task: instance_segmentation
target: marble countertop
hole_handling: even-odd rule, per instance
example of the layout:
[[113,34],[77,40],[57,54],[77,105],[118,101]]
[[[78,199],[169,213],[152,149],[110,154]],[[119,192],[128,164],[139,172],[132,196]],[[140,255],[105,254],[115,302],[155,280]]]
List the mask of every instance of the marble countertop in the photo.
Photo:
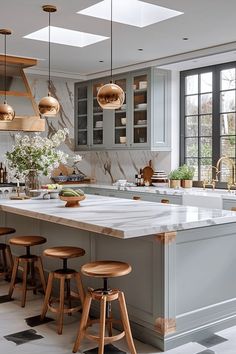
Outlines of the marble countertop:
[[236,224],[236,212],[217,209],[210,209],[157,203],[142,201],[137,201],[126,199],[107,197],[92,195],[87,195],[86,199],[81,202],[81,206],[77,208],[64,208],[65,203],[58,199],[52,200],[0,200],[0,210],[20,215],[34,218],[54,223],[60,224],[93,232],[121,238],[131,238],[159,233],[171,231],[175,231],[235,222]]
[[[179,188],[177,189],[165,187],[157,187],[151,186],[147,187],[145,186],[141,187],[133,186],[129,186],[124,188],[121,187],[119,190],[124,191],[138,192],[145,193],[150,193],[168,195],[177,195],[181,196],[185,194],[190,195],[194,195],[211,197],[215,197],[225,199],[236,199],[236,190],[229,191],[222,189],[216,189],[214,190],[210,189],[196,188],[198,187],[190,188]],[[81,188],[86,187],[99,188],[103,189],[118,190],[118,186],[114,185],[94,183],[95,184],[77,184],[65,185],[63,186],[77,187]]]

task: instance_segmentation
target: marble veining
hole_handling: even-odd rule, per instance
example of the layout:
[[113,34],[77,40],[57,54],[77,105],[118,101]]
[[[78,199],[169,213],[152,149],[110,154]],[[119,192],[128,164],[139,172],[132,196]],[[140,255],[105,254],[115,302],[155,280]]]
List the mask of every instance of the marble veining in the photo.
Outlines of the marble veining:
[[38,219],[65,225],[93,232],[121,238],[130,238],[154,234],[171,231],[175,231],[210,226],[220,224],[236,222],[236,212],[217,209],[211,209],[163,204],[149,202],[99,196],[88,195],[79,208],[64,208],[64,202],[57,200],[28,200],[18,201],[4,200],[0,202],[0,209],[4,211],[16,214],[23,215]]

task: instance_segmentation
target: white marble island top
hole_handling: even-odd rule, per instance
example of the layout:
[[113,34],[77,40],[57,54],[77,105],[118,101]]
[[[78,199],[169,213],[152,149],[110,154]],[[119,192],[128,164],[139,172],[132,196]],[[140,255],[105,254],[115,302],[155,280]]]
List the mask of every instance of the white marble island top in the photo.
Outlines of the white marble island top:
[[81,202],[81,206],[77,208],[64,208],[65,203],[58,199],[54,200],[22,200],[18,201],[12,200],[4,200],[0,201],[0,210],[12,213],[72,227],[93,232],[121,238],[131,238],[165,232],[182,230],[236,222],[236,212],[217,209],[209,209],[175,205],[161,204],[157,203],[91,195],[87,195],[87,198]]

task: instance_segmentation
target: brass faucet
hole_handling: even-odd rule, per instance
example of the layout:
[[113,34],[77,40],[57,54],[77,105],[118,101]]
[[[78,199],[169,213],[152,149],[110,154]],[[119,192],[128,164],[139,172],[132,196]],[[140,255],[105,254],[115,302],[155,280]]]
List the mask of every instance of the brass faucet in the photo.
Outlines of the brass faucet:
[[[211,165],[210,167],[209,165],[208,172],[208,179],[204,179],[203,182],[203,188],[204,190],[206,186],[212,186],[213,191],[215,188],[216,182],[218,182],[218,175],[220,171],[219,171],[217,167]],[[211,170],[214,169],[216,170],[216,179],[211,178],[210,180],[210,170]]]
[[236,186],[235,175],[235,166],[234,161],[230,159],[230,158],[226,156],[222,156],[217,162],[216,167],[216,171],[217,169],[219,174],[221,171],[219,169],[221,162],[224,161],[228,162],[229,165],[231,165],[231,177],[228,178],[227,185],[228,191],[230,191],[230,188]]

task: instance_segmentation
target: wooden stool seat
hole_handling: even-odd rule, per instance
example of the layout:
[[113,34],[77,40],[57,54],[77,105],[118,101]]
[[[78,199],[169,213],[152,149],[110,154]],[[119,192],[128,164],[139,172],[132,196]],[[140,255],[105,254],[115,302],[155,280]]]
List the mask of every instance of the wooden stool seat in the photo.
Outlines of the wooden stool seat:
[[17,231],[13,228],[7,227],[0,227],[0,236],[1,236],[5,235],[14,233]]
[[[2,243],[1,242],[0,246],[1,265],[0,266],[0,276],[4,276],[6,280],[9,280],[10,278],[13,266],[13,259],[10,247],[8,244]],[[8,235],[14,233],[15,233],[16,230],[14,228],[8,227],[0,227],[0,236]]]
[[63,246],[59,247],[55,247],[46,249],[43,253],[45,256],[63,259],[67,259],[79,257],[83,256],[85,254],[85,250],[81,248],[77,247]]
[[88,263],[82,266],[81,271],[84,275],[92,277],[97,277],[106,278],[117,277],[126,275],[130,273],[132,269],[130,265],[124,262],[114,261],[98,261],[94,262]]
[[[37,270],[39,275],[40,280],[44,293],[46,289],[46,283],[43,268],[41,257],[30,253],[30,247],[42,244],[47,242],[46,238],[39,236],[17,236],[19,237],[14,237],[9,240],[9,243],[16,246],[21,246],[26,247],[26,254],[20,256],[15,257],[12,273],[11,281],[9,291],[9,297],[11,298],[15,288],[19,288],[22,292],[21,306],[24,307],[26,300],[26,294],[28,290],[32,290],[36,294],[38,287],[35,275],[35,271]],[[22,277],[22,285],[17,284],[17,274],[18,270],[23,270]]]
[[[63,324],[63,320],[64,314],[70,315],[75,312],[79,311],[82,307],[84,302],[84,292],[80,275],[77,271],[73,269],[69,269],[67,266],[67,260],[71,258],[81,257],[85,254],[85,250],[81,248],[77,247],[65,246],[55,247],[44,250],[43,254],[49,257],[58,258],[63,260],[63,268],[58,269],[49,273],[49,276],[45,296],[41,314],[41,320],[43,320],[48,310],[49,310],[57,315],[57,333],[62,335]],[[60,293],[58,298],[53,298],[52,295],[53,281],[57,279],[60,284]],[[77,287],[77,293],[71,291],[70,286],[70,280],[74,280]],[[78,300],[80,300],[80,304],[78,306]]]
[[[104,354],[104,345],[119,340],[125,336],[131,354],[137,354],[134,344],[131,331],[125,299],[123,292],[117,289],[110,289],[108,286],[108,277],[116,277],[126,275],[130,273],[132,269],[128,263],[115,261],[96,261],[83,265],[81,269],[82,273],[90,277],[103,278],[103,289],[89,289],[86,295],[83,306],[83,310],[79,329],[75,343],[73,348],[73,352],[76,353],[80,346],[82,339],[85,337],[90,340],[94,341],[98,343],[98,354]],[[92,300],[98,301],[100,304],[100,319],[90,320],[89,315]],[[118,301],[121,315],[121,320],[116,320],[112,317],[111,304],[114,301]],[[120,334],[113,335],[113,323],[121,323],[123,326],[123,330]],[[88,333],[88,327],[91,327],[94,323],[99,323],[99,331],[98,335]],[[108,335],[105,335],[107,327]]]
[[46,238],[45,238],[41,236],[16,236],[18,237],[14,237],[9,240],[10,244],[22,246],[27,247],[38,245],[42,244],[47,242]]

